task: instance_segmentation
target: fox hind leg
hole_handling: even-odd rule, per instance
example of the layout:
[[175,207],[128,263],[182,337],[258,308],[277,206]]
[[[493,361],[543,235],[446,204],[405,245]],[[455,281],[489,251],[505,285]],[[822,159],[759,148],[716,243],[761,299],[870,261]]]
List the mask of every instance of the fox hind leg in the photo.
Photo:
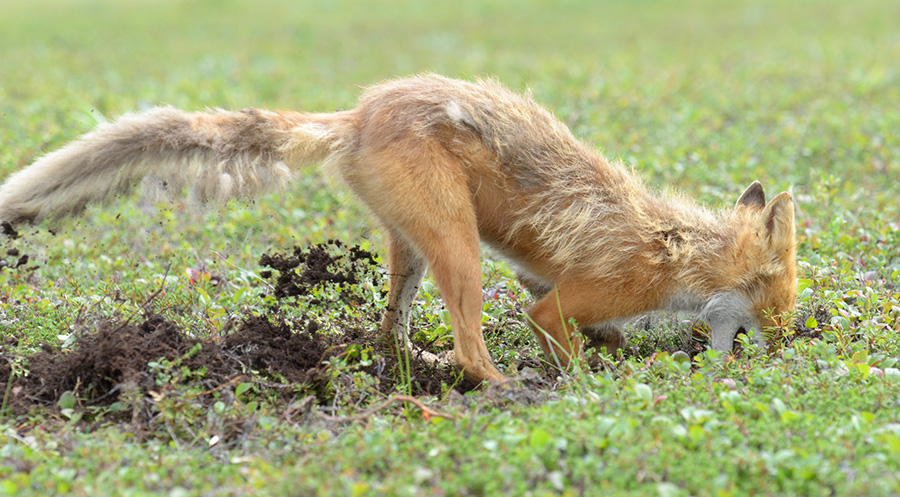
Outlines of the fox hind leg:
[[393,264],[388,308],[381,326],[382,331],[405,328],[409,308],[427,261],[450,315],[454,340],[454,360],[469,379],[476,381],[487,380],[501,382],[506,379],[493,364],[483,339],[481,324],[483,302],[479,237],[475,210],[465,167],[440,147],[418,139],[404,150],[422,150],[422,154],[395,153],[385,150],[369,153],[367,167],[355,167],[343,174],[351,187],[388,229],[392,231],[390,263]]
[[380,327],[381,335],[391,339],[394,334],[400,347],[408,347],[408,322],[410,309],[423,279],[427,266],[426,260],[398,233],[392,231],[389,235],[388,251],[389,289],[387,306]]
[[504,382],[505,378],[493,364],[483,338],[481,324],[483,301],[479,237],[473,206],[466,186],[455,182],[442,185],[441,209],[417,209],[409,207],[392,220],[426,259],[446,307],[450,314],[454,341],[454,360],[470,380]]
[[505,377],[493,364],[483,338],[481,323],[483,302],[479,246],[477,232],[474,225],[468,227],[460,225],[454,227],[445,227],[443,233],[444,237],[426,242],[423,247],[427,253],[435,280],[440,289],[445,304],[450,312],[454,341],[454,355],[456,363],[470,379],[477,381],[489,380],[499,382],[505,381]]

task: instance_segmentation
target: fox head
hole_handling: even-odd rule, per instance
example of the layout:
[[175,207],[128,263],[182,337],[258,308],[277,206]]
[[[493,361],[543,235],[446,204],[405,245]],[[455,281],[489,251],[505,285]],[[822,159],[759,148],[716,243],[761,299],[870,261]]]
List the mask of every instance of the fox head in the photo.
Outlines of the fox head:
[[735,283],[733,287],[714,294],[701,311],[700,319],[706,322],[711,331],[711,346],[717,350],[730,350],[736,334],[755,330],[754,342],[762,346],[768,330],[790,326],[795,303],[796,286],[794,210],[792,196],[786,192],[780,193],[767,203],[763,189],[759,182],[754,182],[742,194],[735,207],[734,218],[738,224],[736,241],[732,255],[735,259],[730,277]]

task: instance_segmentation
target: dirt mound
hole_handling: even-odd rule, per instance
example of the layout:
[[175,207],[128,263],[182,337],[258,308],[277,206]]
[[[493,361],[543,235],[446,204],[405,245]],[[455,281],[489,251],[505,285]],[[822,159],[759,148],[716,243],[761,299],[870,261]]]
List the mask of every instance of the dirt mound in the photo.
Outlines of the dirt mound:
[[246,364],[253,370],[264,371],[271,375],[278,375],[293,383],[310,383],[316,380],[316,370],[328,356],[329,348],[334,347],[332,338],[314,333],[317,326],[311,321],[304,331],[294,332],[295,325],[275,324],[262,317],[255,316],[250,318],[242,324],[238,330],[226,336],[222,346],[235,358]]
[[[132,417],[152,418],[152,400],[159,392],[190,388],[213,393],[235,382],[255,382],[262,389],[272,389],[288,395],[276,396],[289,403],[300,392],[314,395],[322,405],[331,401],[352,383],[353,375],[366,374],[368,388],[385,395],[394,394],[403,383],[413,395],[438,395],[451,385],[464,392],[476,385],[458,378],[458,372],[452,366],[438,366],[412,358],[408,367],[391,354],[389,345],[377,339],[372,320],[377,322],[380,312],[350,313],[347,307],[365,301],[365,292],[381,286],[372,255],[355,246],[346,252],[337,241],[305,250],[296,248],[291,255],[264,255],[260,263],[274,270],[265,276],[274,279],[277,302],[263,315],[248,315],[220,340],[193,338],[175,323],[152,313],[136,324],[123,320],[103,322],[95,331],[79,336],[69,350],[57,350],[48,346],[26,359],[25,375],[13,371],[15,342],[0,345],[0,384],[10,385],[4,406],[19,414],[38,406],[53,406],[69,391],[83,407],[109,406],[124,399],[131,405]],[[329,328],[340,328],[340,333],[322,331],[324,326],[310,315],[295,316],[305,305],[339,309],[337,323],[329,323]],[[217,397],[191,394],[194,401],[211,404]],[[338,299],[325,301],[322,294],[337,295]]]
[[[14,379],[8,406],[20,412],[33,405],[52,405],[68,390],[90,405],[108,405],[116,401],[123,386],[134,386],[145,392],[155,388],[155,380],[148,365],[152,361],[186,358],[184,366],[196,368],[213,360],[216,350],[208,344],[193,354],[188,354],[200,341],[186,337],[174,323],[154,315],[137,325],[125,323],[105,322],[93,333],[80,337],[71,351],[58,351],[46,346],[28,359],[28,374]],[[0,380],[9,381],[10,368],[8,359],[0,369]],[[0,350],[0,358],[9,359],[11,355]]]

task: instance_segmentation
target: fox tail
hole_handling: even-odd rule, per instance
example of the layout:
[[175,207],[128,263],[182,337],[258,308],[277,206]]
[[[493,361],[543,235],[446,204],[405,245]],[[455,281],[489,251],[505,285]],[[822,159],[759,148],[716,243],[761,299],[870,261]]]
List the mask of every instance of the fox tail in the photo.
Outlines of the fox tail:
[[281,186],[291,175],[291,170],[310,164],[328,162],[340,156],[354,129],[352,115],[347,112],[312,114],[251,109],[239,111],[184,112],[170,107],[161,107],[134,114],[127,114],[111,123],[103,124],[57,151],[48,154],[8,178],[0,187],[0,221],[14,223],[35,222],[48,217],[58,217],[79,212],[88,203],[103,200],[127,191],[144,178],[176,193],[188,186],[191,198],[200,201],[221,201],[233,197],[252,197]]

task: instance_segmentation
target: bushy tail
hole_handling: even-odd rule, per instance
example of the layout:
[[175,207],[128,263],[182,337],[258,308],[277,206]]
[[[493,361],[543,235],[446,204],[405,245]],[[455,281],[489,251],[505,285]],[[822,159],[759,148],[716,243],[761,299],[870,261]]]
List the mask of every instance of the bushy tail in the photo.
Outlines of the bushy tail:
[[15,223],[27,222],[79,212],[88,203],[102,200],[126,191],[144,177],[177,192],[187,186],[192,197],[202,201],[257,195],[284,183],[293,168],[332,159],[339,154],[354,128],[352,113],[310,114],[254,110],[189,113],[168,107],[123,116],[111,124],[103,124],[57,151],[47,154],[29,166],[9,177],[0,187],[0,221]]

